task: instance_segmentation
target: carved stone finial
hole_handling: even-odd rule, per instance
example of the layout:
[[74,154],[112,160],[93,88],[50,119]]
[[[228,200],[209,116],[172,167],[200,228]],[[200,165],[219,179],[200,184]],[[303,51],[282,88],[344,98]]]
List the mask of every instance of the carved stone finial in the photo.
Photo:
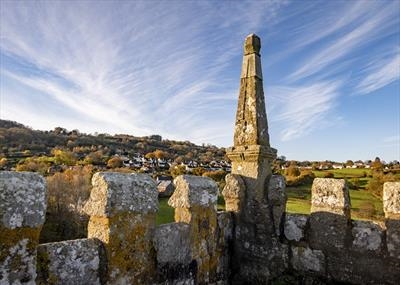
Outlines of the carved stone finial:
[[244,55],[255,53],[259,55],[260,50],[261,46],[261,42],[259,37],[258,36],[254,34],[251,34],[246,37],[244,45]]

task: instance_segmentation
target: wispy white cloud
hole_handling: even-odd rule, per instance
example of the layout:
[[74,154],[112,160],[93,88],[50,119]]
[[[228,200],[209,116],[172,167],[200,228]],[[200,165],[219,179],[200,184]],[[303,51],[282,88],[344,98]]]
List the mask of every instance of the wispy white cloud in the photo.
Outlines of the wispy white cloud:
[[[354,6],[346,14],[344,20],[337,19],[336,24],[322,32],[318,32],[307,40],[306,38],[304,45],[317,41],[338,30],[345,29],[342,34],[330,40],[330,44],[324,46],[317,52],[308,57],[301,66],[287,78],[293,81],[300,80],[319,73],[324,72],[326,68],[331,68],[334,64],[339,63],[344,57],[349,55],[356,50],[366,44],[389,35],[396,34],[396,26],[400,23],[396,13],[399,5],[396,1],[388,2],[384,4],[376,2],[371,4],[368,1],[364,2],[355,2]],[[365,14],[359,12],[360,7]]]
[[[243,37],[250,31],[258,29],[263,20],[274,18],[282,5],[281,1],[256,3],[252,2],[239,2],[232,5],[204,2],[176,5],[160,2],[121,2],[117,4],[103,1],[94,6],[86,2],[65,3],[61,2],[6,2],[1,14],[1,52],[14,60],[19,59],[28,63],[35,72],[24,72],[17,68],[2,65],[2,77],[10,78],[46,94],[51,102],[55,101],[84,118],[98,122],[98,131],[111,132],[115,129],[136,134],[162,133],[172,138],[189,139],[206,139],[212,135],[203,106],[208,106],[208,113],[217,110],[226,99],[214,95],[213,88],[218,87],[221,81],[225,80],[224,71],[230,63],[230,59],[239,54]],[[221,129],[227,122],[225,118],[215,118],[215,125]],[[62,79],[58,81],[40,75],[42,70]],[[236,90],[224,88],[225,93],[231,91],[235,99]],[[1,96],[9,96],[7,103],[16,95],[8,93]],[[236,103],[231,99],[230,104],[233,109]]]
[[391,83],[400,79],[400,54],[398,50],[392,57],[387,60],[383,59],[378,62],[376,62],[367,68],[368,75],[356,86],[358,93],[365,94],[370,93],[383,87]]
[[340,82],[334,81],[332,82],[321,82],[306,86],[284,87],[278,86],[272,87],[268,90],[268,94],[271,94],[270,98],[271,102],[270,113],[275,114],[269,119],[281,127],[280,133],[282,141],[286,141],[301,137],[319,128],[328,126],[336,121],[333,111],[339,94],[338,90],[340,86]]

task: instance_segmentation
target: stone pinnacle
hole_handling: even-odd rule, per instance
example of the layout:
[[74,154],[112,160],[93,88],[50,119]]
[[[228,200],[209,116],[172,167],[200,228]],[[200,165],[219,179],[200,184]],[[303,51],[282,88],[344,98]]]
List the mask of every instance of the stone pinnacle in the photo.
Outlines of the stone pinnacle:
[[259,55],[261,46],[261,42],[259,37],[258,36],[254,34],[251,34],[246,37],[244,45],[244,55],[255,53]]

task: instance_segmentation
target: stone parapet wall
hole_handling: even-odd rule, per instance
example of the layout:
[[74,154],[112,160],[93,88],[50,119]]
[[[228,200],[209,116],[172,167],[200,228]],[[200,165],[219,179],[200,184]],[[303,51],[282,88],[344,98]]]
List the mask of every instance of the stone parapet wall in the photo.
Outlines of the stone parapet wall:
[[226,212],[217,213],[216,207],[218,188],[214,181],[206,177],[184,176],[179,177],[174,181],[178,188],[169,203],[176,208],[176,223],[156,226],[155,220],[158,209],[158,195],[155,182],[146,174],[96,173],[92,180],[93,187],[89,200],[85,206],[85,210],[90,216],[88,231],[88,238],[39,245],[38,240],[45,217],[46,203],[46,187],[44,179],[39,175],[31,173],[0,172],[1,223],[0,242],[0,284],[167,284],[227,284],[229,276],[230,256],[229,245],[232,235],[233,222],[230,213]]
[[[350,200],[347,186],[344,180],[332,179],[315,179],[312,189],[312,210],[311,215],[292,214],[286,214],[284,225],[284,243],[289,244],[289,265],[288,272],[294,272],[305,278],[310,276],[326,282],[343,282],[355,284],[397,284],[400,279],[400,256],[396,254],[399,249],[399,220],[392,217],[397,217],[398,212],[394,211],[400,202],[396,193],[386,193],[386,197],[392,197],[390,201],[386,200],[386,205],[391,205],[389,218],[386,218],[385,222],[357,221],[350,219]],[[384,186],[385,191],[396,192],[400,191],[400,182],[387,182]]]
[[[340,282],[355,284],[397,284],[400,279],[399,212],[400,182],[389,182],[384,185],[384,206],[386,220],[379,223],[368,221],[355,221],[350,219],[350,199],[345,181],[332,179],[316,179],[312,188],[312,211],[310,215],[292,214],[285,213],[286,196],[283,176],[273,176],[269,179],[264,206],[270,214],[266,220],[269,224],[252,224],[239,215],[247,205],[241,202],[245,185],[240,175],[229,175],[224,193],[230,212],[217,212],[216,207],[218,187],[210,178],[186,175],[175,178],[176,190],[168,203],[175,208],[175,223],[155,226],[155,216],[158,210],[156,183],[147,175],[112,173],[96,173],[92,179],[93,188],[90,199],[85,208],[90,215],[88,238],[39,245],[38,241],[46,207],[46,186],[43,177],[30,173],[0,172],[1,223],[0,242],[0,284],[237,284],[251,280],[259,284],[266,284],[274,280],[300,280],[322,284]],[[261,231],[264,235],[251,236],[247,230],[257,231],[261,227],[269,227],[271,231]],[[253,254],[236,259],[238,246],[234,239],[241,241],[239,252]],[[234,277],[239,266],[244,274],[240,280]]]

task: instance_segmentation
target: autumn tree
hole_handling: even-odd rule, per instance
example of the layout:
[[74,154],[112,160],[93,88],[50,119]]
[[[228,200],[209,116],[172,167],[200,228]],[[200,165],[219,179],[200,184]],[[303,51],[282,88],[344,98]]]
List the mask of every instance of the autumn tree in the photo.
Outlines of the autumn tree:
[[123,166],[123,162],[121,158],[117,156],[115,156],[111,158],[107,161],[107,167],[112,168],[118,168]]
[[16,166],[16,171],[22,171],[37,172],[41,174],[42,175],[46,175],[49,168],[51,164],[48,157],[29,157],[19,162]]
[[58,165],[65,165],[72,166],[76,164],[77,158],[74,153],[68,150],[61,149],[57,148],[53,148],[51,152],[54,157],[54,163]]
[[152,152],[150,152],[146,154],[145,157],[147,159],[154,159],[155,158],[155,154]]
[[297,163],[295,161],[291,161],[291,162],[288,168],[286,169],[285,174],[286,176],[295,177],[300,176],[301,173],[299,168],[297,167]]
[[169,170],[170,174],[173,178],[175,178],[180,175],[186,174],[186,167],[183,165],[173,165],[175,166],[171,166]]
[[103,152],[100,150],[89,153],[84,160],[84,164],[101,165],[104,163],[103,158]]
[[0,159],[0,169],[4,168],[7,164],[8,161],[7,158],[3,157],[1,158]]
[[383,163],[381,161],[379,157],[376,157],[374,161],[372,162],[371,167],[374,171],[382,171],[383,169]]
[[93,170],[91,166],[86,166],[82,167],[74,167],[47,177],[48,203],[45,223],[40,238],[42,242],[49,242],[81,238],[86,236],[88,217],[83,211],[83,207],[90,194],[91,184],[91,178]]

